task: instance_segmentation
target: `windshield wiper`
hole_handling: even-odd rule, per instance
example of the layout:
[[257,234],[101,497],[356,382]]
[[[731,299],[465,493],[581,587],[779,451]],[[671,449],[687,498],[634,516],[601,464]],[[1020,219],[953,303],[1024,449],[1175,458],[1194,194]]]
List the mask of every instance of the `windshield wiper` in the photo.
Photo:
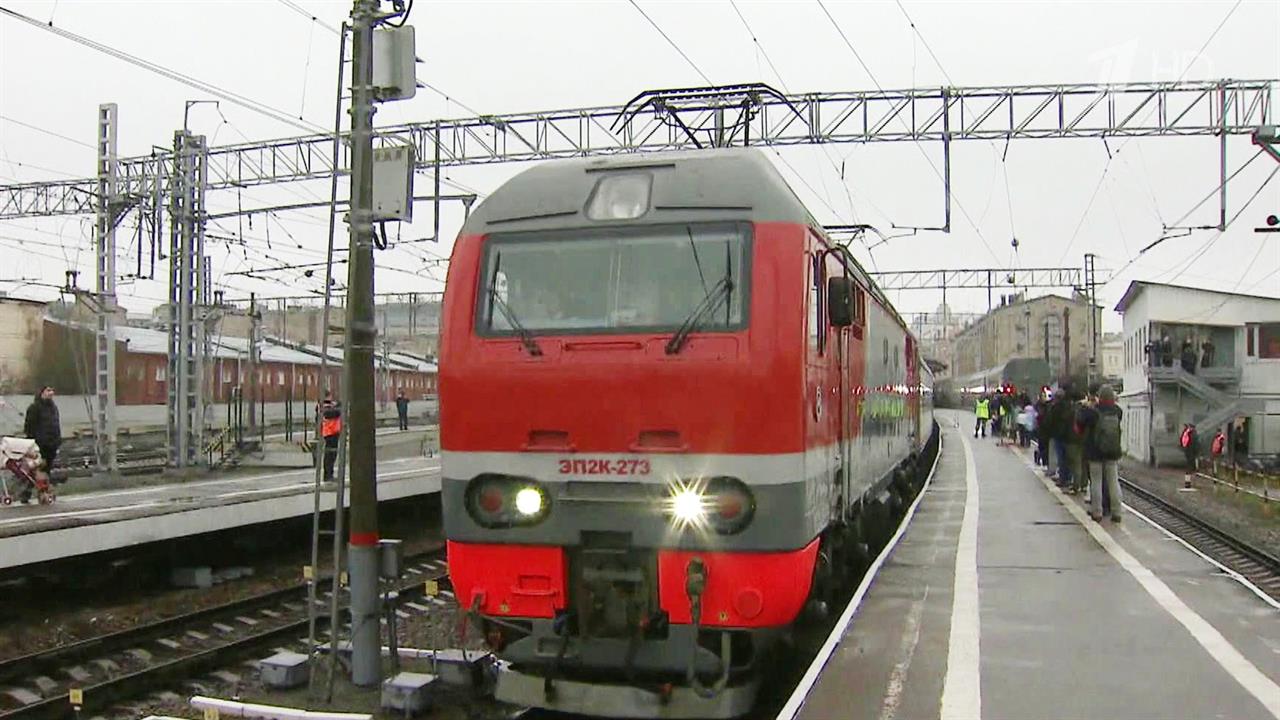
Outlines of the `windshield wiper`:
[[732,296],[734,285],[731,273],[727,273],[711,289],[701,302],[685,320],[665,346],[665,353],[670,354],[678,354],[686,342],[690,334],[700,327],[704,318],[710,316],[723,301]]
[[539,345],[534,338],[533,334],[522,325],[509,305],[499,295],[497,291],[497,277],[500,269],[501,257],[500,252],[495,258],[494,268],[490,278],[490,310],[488,316],[488,329],[493,330],[493,308],[496,307],[520,339],[522,344],[531,356],[539,356],[543,354]]
[[[682,349],[690,334],[700,327],[704,317],[710,316],[714,312],[721,302],[725,300],[725,323],[727,327],[730,321],[731,299],[735,286],[733,276],[730,243],[726,239],[725,246],[725,275],[709,290],[705,290],[705,279],[703,283],[705,295],[702,301],[682,323],[676,332],[668,342],[665,348],[666,354],[677,354]],[[702,273],[691,233],[690,242],[701,278]]]

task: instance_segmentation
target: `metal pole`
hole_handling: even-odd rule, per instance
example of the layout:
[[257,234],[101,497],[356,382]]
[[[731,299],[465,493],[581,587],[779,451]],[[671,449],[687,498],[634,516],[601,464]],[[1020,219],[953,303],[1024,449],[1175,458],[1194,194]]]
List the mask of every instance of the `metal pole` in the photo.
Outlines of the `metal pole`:
[[379,683],[381,672],[378,596],[378,531],[374,410],[374,359],[376,336],[374,297],[372,201],[372,54],[373,22],[378,0],[354,0],[351,14],[353,54],[351,128],[351,198],[349,216],[350,239],[347,306],[344,349],[351,498],[349,556],[352,627],[352,684],[365,688]]
[[440,124],[438,120],[434,127],[434,195],[433,228],[432,240],[438,243],[440,239],[440,215],[441,199],[440,195],[441,189],[441,158],[440,135]]
[[111,475],[117,470],[117,431],[115,356],[116,318],[116,226],[113,203],[118,202],[116,195],[117,155],[117,106],[113,103],[99,105],[98,126],[98,187],[96,229],[96,261],[97,325],[96,382],[97,404],[95,422],[95,442],[97,471]]
[[950,97],[949,88],[944,88],[942,92],[943,106],[943,143],[944,165],[943,171],[944,191],[944,220],[943,233],[949,233],[951,222],[951,157],[950,146],[951,136],[949,122],[949,103]]
[[[261,392],[259,377],[259,356],[258,352],[259,344],[261,315],[256,302],[256,293],[251,293],[249,314],[250,328],[247,357],[249,395],[248,432],[250,436],[255,435],[259,423],[257,405]],[[266,418],[262,418],[264,425]]]
[[1218,227],[1218,231],[1225,231],[1227,226],[1227,134],[1226,130],[1227,98],[1224,84],[1220,82],[1218,87],[1220,124],[1219,134],[1220,142],[1220,184],[1219,188],[1220,202],[1220,219]]

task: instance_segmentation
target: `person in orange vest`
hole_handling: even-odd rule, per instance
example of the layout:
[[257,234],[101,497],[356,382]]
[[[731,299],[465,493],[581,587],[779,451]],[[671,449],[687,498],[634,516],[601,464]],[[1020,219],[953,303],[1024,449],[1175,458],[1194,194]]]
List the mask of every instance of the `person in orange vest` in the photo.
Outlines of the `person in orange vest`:
[[1219,462],[1225,451],[1226,445],[1226,435],[1220,427],[1211,441],[1211,454],[1215,475],[1217,472]]
[[334,466],[337,458],[339,442],[342,426],[342,417],[340,405],[332,399],[332,393],[327,390],[320,406],[321,424],[321,435],[324,442],[323,477],[325,482],[332,482],[334,478]]
[[1198,470],[1199,442],[1198,434],[1194,424],[1186,423],[1179,437],[1179,444],[1183,451],[1186,459],[1187,471],[1184,477],[1184,487],[1191,487],[1192,478]]

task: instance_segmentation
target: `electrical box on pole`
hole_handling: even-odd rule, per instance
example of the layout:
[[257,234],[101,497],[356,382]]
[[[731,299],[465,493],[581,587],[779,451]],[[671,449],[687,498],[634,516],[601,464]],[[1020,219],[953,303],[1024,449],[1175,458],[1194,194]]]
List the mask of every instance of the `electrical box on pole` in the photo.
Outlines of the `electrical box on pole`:
[[373,221],[412,221],[413,199],[414,152],[412,147],[403,144],[374,149],[373,154]]
[[372,47],[372,67],[373,77],[372,88],[377,101],[405,100],[414,97],[417,87],[416,71],[415,36],[414,27],[406,25],[402,27],[380,27],[373,30]]

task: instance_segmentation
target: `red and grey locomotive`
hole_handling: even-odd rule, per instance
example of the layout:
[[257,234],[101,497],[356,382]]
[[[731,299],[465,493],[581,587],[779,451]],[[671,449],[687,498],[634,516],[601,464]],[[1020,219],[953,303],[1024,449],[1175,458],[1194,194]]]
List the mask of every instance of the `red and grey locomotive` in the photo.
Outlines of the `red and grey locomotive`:
[[458,600],[503,660],[497,696],[516,703],[600,715],[732,717],[751,709],[763,657],[807,606],[816,607],[889,529],[891,517],[920,475],[914,460],[933,433],[929,374],[903,321],[843,246],[831,242],[767,158],[750,148],[550,161],[526,170],[500,187],[471,214],[454,246],[445,290],[440,385],[444,518],[451,576]]

